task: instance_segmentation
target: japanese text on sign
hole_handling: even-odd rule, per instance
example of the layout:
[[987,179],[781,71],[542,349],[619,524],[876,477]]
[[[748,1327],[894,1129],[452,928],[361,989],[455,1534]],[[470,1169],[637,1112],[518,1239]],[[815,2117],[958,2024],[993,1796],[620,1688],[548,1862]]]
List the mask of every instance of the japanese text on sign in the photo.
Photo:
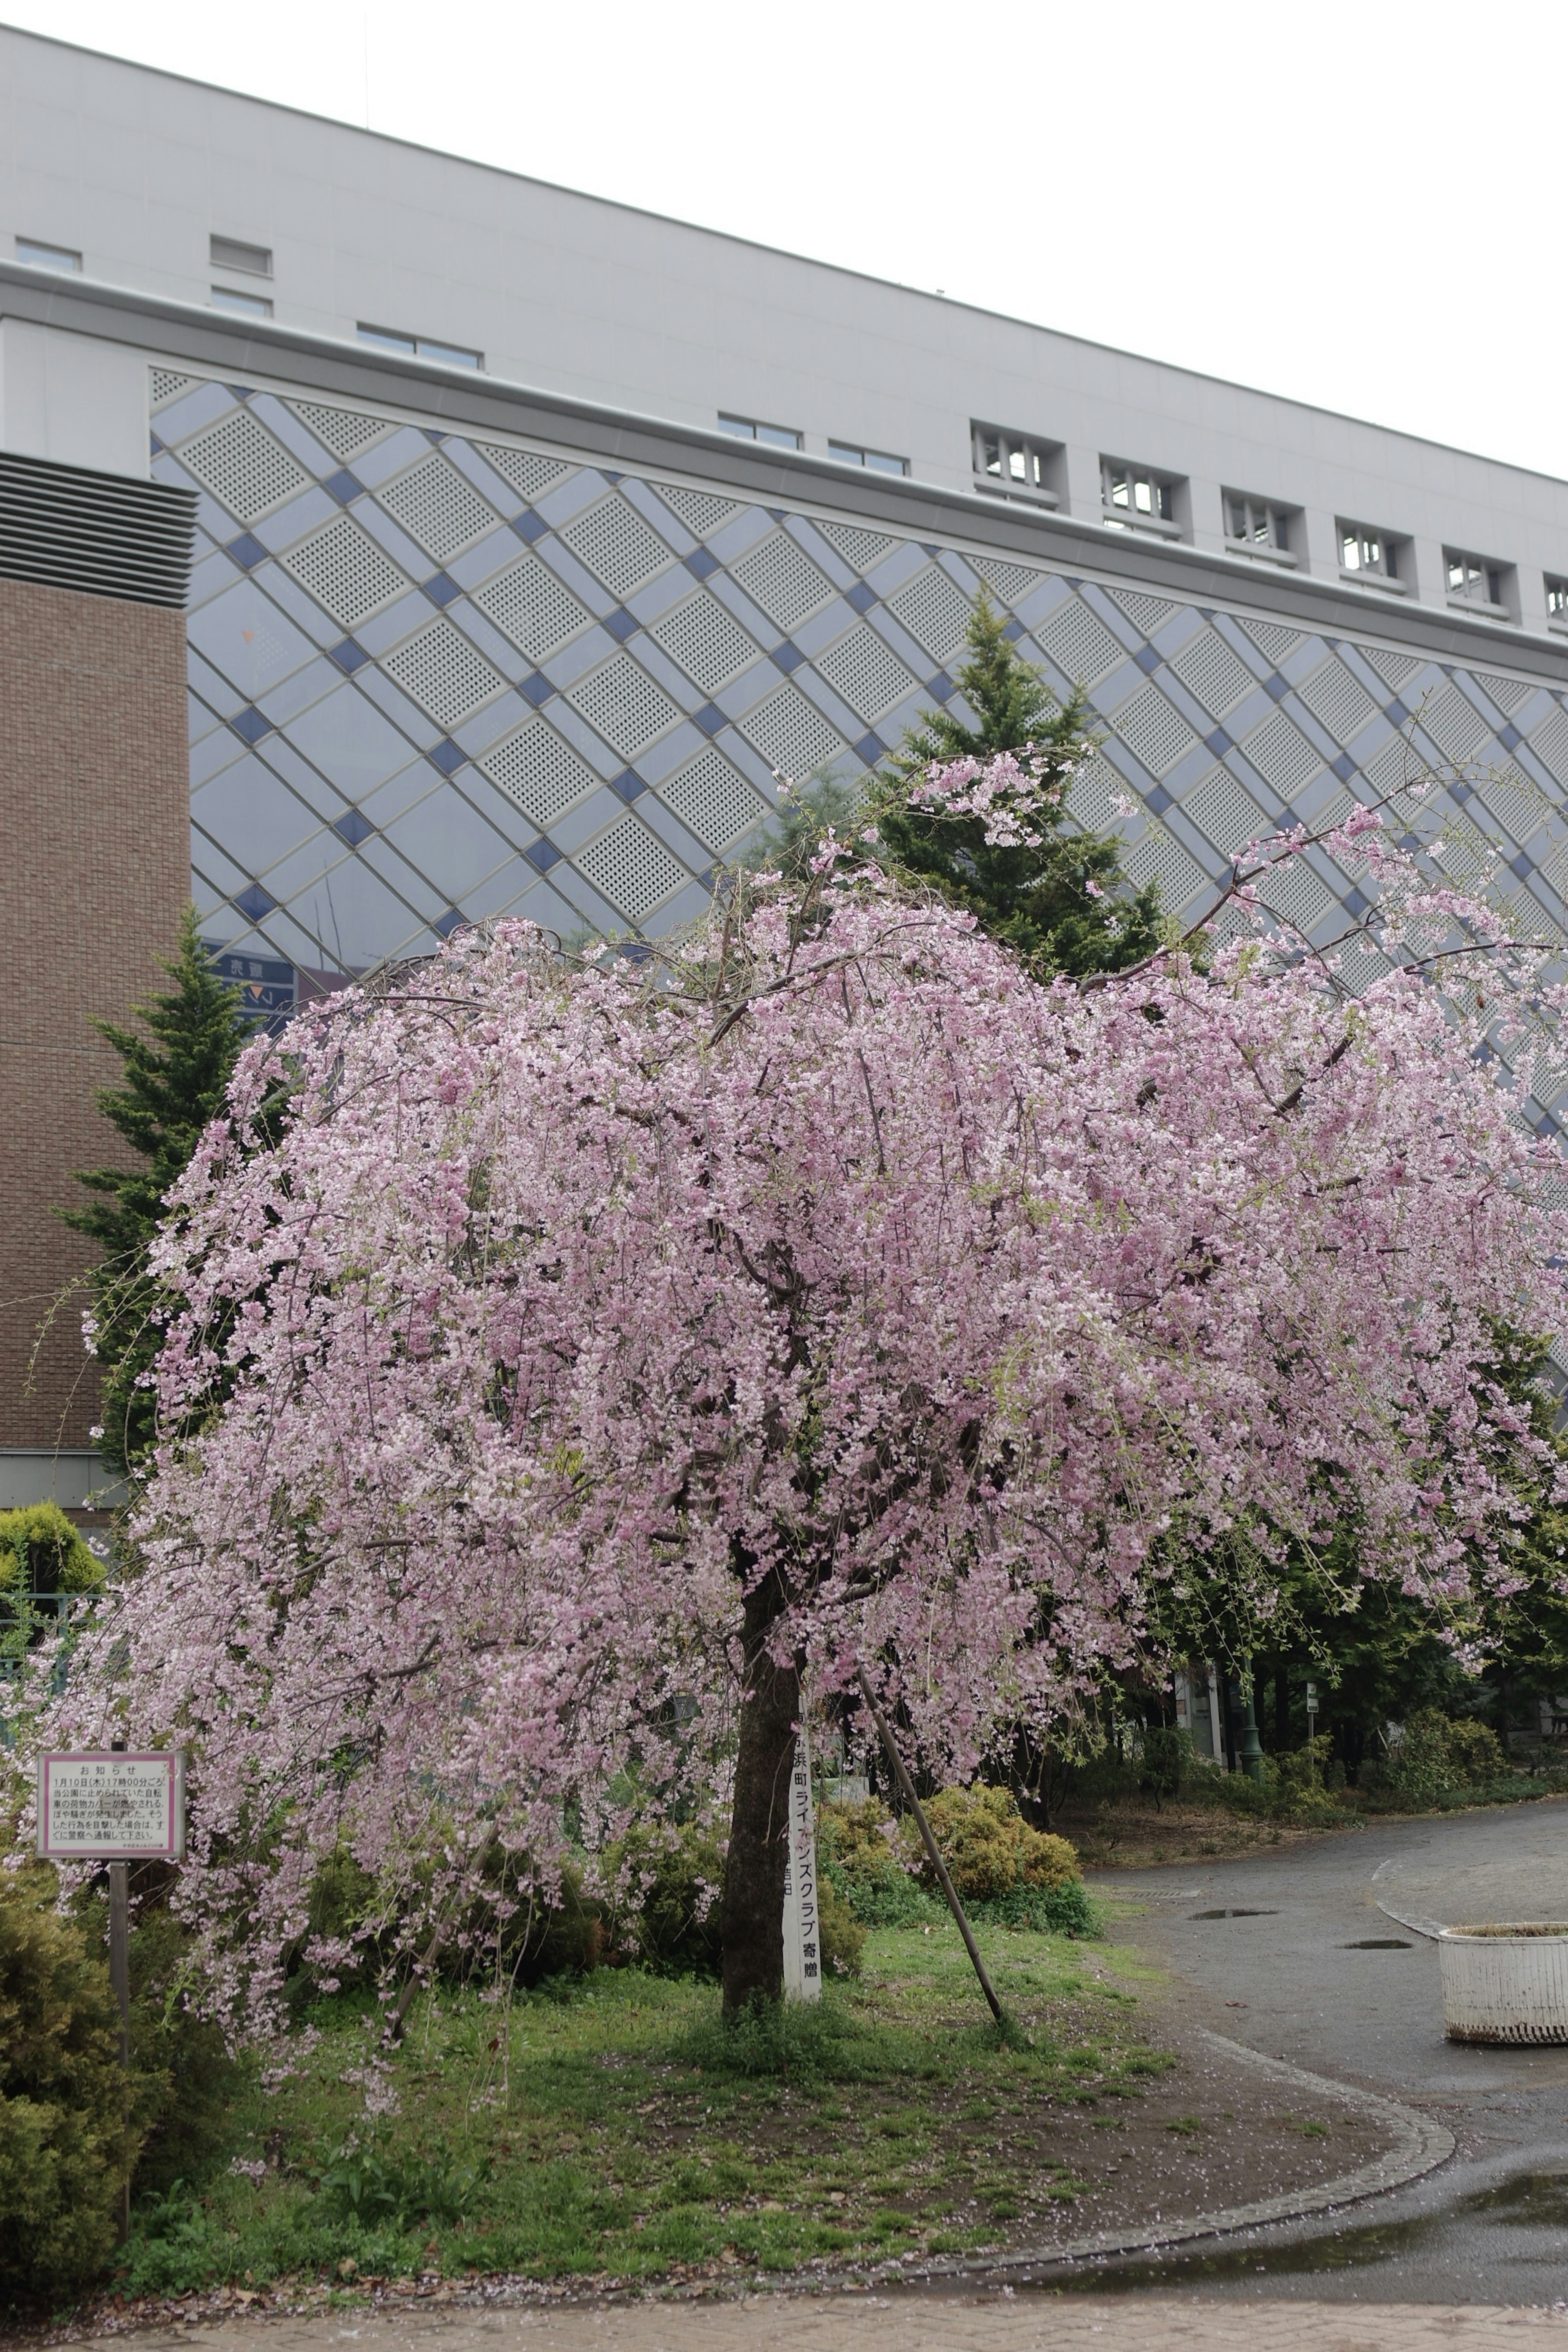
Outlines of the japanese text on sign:
[[184,1851],[184,1750],[135,1753],[110,1751],[45,1755],[38,1763],[37,1851],[44,1857],[91,1859],[182,1858]]

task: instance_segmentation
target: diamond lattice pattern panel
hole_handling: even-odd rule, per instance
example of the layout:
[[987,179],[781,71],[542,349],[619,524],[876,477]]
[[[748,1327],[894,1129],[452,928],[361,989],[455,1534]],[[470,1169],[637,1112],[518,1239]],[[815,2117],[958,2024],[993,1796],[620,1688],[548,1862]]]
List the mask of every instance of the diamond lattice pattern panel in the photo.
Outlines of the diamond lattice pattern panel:
[[1206,628],[1190,642],[1171,662],[1171,669],[1215,719],[1227,712],[1256,682],[1249,672],[1218,635]]
[[1102,758],[1095,757],[1085,761],[1075,775],[1067,797],[1067,810],[1074,821],[1087,831],[1100,834],[1108,833],[1121,822],[1123,813],[1121,803],[1127,798],[1128,789],[1123,779]]
[[265,428],[247,408],[240,407],[184,446],[178,453],[181,461],[240,523],[251,524],[307,486],[310,478],[291,455]]
[[1475,681],[1504,715],[1510,715],[1535,690],[1529,681],[1478,671],[1473,673]]
[[1152,638],[1178,608],[1173,603],[1154,596],[1128,590],[1111,591],[1114,601],[1133,625],[1146,637]]
[[1087,606],[1075,597],[1069,596],[1036,634],[1039,647],[1063,675],[1079,685],[1091,687],[1126,658],[1125,650]]
[[621,599],[632,593],[673,559],[671,550],[638,512],[613,492],[561,532],[563,541],[602,584]]
[[975,571],[987,585],[1005,604],[1015,606],[1042,583],[1045,575],[1036,571],[994,557],[986,556],[973,559]]
[[940,566],[933,565],[890,600],[890,609],[916,640],[941,665],[944,665],[963,645],[972,611],[971,601],[958,585]]
[[150,370],[150,404],[155,408],[165,404],[194,385],[197,379],[171,369],[154,367]]
[[1276,624],[1248,617],[1241,625],[1248,636],[1265,656],[1277,667],[1288,657],[1302,641],[1301,632]]
[[382,667],[438,724],[448,730],[461,723],[507,683],[465,635],[447,619],[439,616],[384,658]]
[[1559,782],[1568,784],[1568,711],[1560,707],[1553,710],[1534,730],[1530,740],[1533,750]]
[[577,470],[570,462],[541,453],[478,442],[477,451],[521,498],[530,504]]
[[637,923],[689,877],[683,866],[641,820],[628,812],[575,857],[576,867],[627,919]]
[[631,761],[680,716],[676,705],[646,672],[623,650],[578,683],[567,698],[622,758]]
[[861,623],[816,660],[816,670],[863,719],[874,719],[912,688],[915,681],[885,642],[867,623]]
[[739,505],[733,500],[697,488],[660,482],[654,485],[662,499],[698,539],[705,539],[741,511]]
[[328,524],[304,540],[284,559],[287,568],[345,630],[352,630],[410,585],[402,572],[348,513],[341,513]]
[[765,814],[764,803],[714,748],[704,751],[695,761],[658,787],[659,796],[709,849],[717,852],[724,850]]
[[1331,892],[1302,861],[1298,858],[1281,862],[1258,885],[1262,903],[1297,929],[1307,934],[1316,928],[1335,904]]
[[731,567],[731,576],[768,617],[786,633],[818,608],[833,592],[826,576],[787,533],[777,531]]
[[796,782],[839,759],[846,748],[841,739],[816,709],[792,685],[784,684],[742,723],[744,733],[774,769]]
[[1360,646],[1359,650],[1387,686],[1396,691],[1412,673],[1422,667],[1421,658],[1400,652]]
[[1322,765],[1320,756],[1283,712],[1276,709],[1243,740],[1242,751],[1261,777],[1286,800],[1290,799]]
[[1460,763],[1468,760],[1490,731],[1488,722],[1452,680],[1417,715],[1419,724],[1449,760]]
[[1183,812],[1226,858],[1233,858],[1239,849],[1274,831],[1262,811],[1237,779],[1222,767],[1216,767],[1182,802]]
[[817,520],[816,527],[847,563],[861,573],[868,572],[885,559],[900,542],[890,537],[841,522]]
[[1342,664],[1331,656],[1298,691],[1302,703],[1342,745],[1349,742],[1372,716],[1378,706]]
[[547,829],[563,811],[596,786],[598,781],[587,765],[542,717],[528,721],[488,752],[479,764],[542,831]]
[[1150,773],[1157,777],[1165,774],[1198,740],[1186,721],[1153,684],[1149,684],[1116,712],[1113,723],[1116,733]]
[[1206,878],[1191,856],[1163,826],[1152,822],[1123,862],[1123,870],[1137,887],[1152,878],[1159,881],[1163,904],[1169,912],[1182,908],[1206,884]]
[[1500,774],[1489,772],[1478,785],[1479,797],[1518,845],[1527,844],[1551,812],[1552,802],[1543,789],[1511,767]]
[[445,562],[498,522],[496,512],[450,461],[440,451],[435,451],[377,492],[380,503],[437,562]]
[[583,605],[538,556],[529,551],[476,593],[472,601],[530,659],[538,662],[546,658],[590,619]]
[[700,590],[674,607],[648,633],[708,696],[717,692],[758,656],[757,647],[722,604],[706,590]]
[[332,455],[346,464],[391,429],[388,420],[365,414],[310,402],[300,401],[289,404],[296,415]]

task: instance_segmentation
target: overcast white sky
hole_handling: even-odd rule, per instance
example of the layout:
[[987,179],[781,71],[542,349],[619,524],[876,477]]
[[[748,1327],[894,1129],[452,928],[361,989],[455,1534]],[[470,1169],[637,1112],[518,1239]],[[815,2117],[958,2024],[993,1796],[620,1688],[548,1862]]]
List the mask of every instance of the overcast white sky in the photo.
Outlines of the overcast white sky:
[[1564,264],[1568,11],[1563,0],[1181,0],[934,5],[931,0],[794,0],[790,7],[715,0],[552,2],[269,0],[258,10],[195,0],[8,0],[9,21],[60,37],[416,141],[908,283],[1568,477],[1568,275]]

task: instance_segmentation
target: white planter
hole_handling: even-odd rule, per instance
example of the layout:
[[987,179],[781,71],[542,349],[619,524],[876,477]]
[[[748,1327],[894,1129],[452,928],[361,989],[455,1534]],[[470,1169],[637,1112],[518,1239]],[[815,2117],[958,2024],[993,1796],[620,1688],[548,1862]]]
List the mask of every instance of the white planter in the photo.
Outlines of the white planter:
[[1530,2044],[1568,2042],[1568,1923],[1462,1926],[1445,1928],[1438,1937],[1447,2037],[1463,2042]]

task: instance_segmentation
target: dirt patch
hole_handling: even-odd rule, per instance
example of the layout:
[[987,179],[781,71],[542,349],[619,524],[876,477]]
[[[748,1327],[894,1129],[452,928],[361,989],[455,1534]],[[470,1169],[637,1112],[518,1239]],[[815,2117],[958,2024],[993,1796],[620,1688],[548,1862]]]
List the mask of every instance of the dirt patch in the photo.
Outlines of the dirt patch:
[[1071,1840],[1086,1866],[1096,1868],[1142,1868],[1182,1862],[1226,1859],[1296,1845],[1364,1826],[1360,1817],[1348,1810],[1342,1821],[1300,1824],[1234,1812],[1224,1807],[1170,1800],[1160,1805],[1129,1797],[1079,1813],[1065,1810],[1059,1820],[1060,1833]]

